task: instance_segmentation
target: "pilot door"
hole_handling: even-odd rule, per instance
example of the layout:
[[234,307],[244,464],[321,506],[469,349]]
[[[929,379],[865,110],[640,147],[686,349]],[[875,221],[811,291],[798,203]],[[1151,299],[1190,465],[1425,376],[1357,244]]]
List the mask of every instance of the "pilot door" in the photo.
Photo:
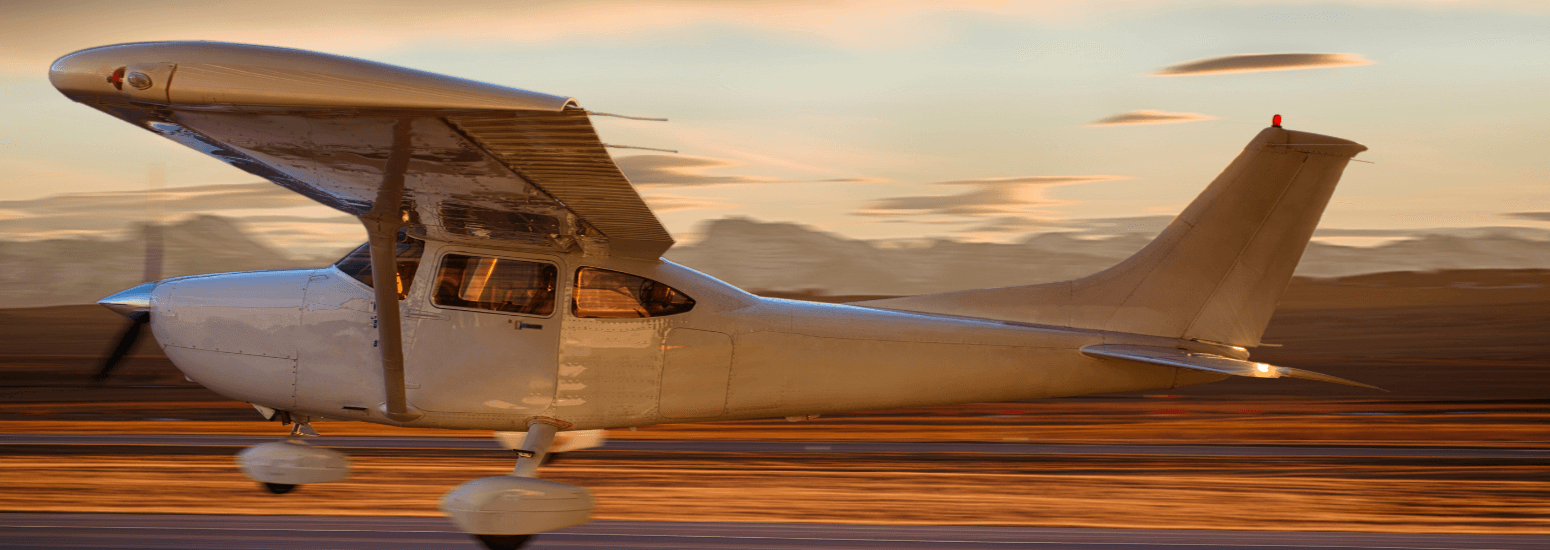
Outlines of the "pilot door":
[[495,254],[449,247],[438,252],[435,264],[428,262],[421,270],[434,266],[434,270],[421,280],[429,283],[404,314],[405,320],[416,324],[413,341],[406,349],[406,381],[409,404],[424,411],[482,414],[539,415],[551,405],[556,389],[559,328],[557,283],[561,265],[557,258]]

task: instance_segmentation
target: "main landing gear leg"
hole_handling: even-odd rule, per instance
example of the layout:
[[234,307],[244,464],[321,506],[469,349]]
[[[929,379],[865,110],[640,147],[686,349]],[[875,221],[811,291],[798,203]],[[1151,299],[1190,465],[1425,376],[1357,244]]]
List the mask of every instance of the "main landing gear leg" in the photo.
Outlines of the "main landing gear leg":
[[440,507],[462,530],[472,535],[490,550],[516,550],[526,545],[536,534],[588,522],[595,502],[590,492],[584,488],[556,482],[536,479],[537,470],[551,446],[559,426],[553,421],[539,419],[530,423],[523,444],[516,451],[519,457],[511,475],[481,478],[464,483],[443,496]]

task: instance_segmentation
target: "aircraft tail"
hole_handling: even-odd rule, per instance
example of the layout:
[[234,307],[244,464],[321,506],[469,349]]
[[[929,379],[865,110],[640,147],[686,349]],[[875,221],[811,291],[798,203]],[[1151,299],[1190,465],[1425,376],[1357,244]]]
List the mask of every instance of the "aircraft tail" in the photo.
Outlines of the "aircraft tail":
[[1155,240],[1131,257],[1110,269],[1074,281],[936,294],[860,302],[853,305],[895,310],[922,312],[1151,335],[1251,347],[1256,346],[1349,160],[1367,147],[1344,139],[1271,127],[1260,132],[1241,153]]

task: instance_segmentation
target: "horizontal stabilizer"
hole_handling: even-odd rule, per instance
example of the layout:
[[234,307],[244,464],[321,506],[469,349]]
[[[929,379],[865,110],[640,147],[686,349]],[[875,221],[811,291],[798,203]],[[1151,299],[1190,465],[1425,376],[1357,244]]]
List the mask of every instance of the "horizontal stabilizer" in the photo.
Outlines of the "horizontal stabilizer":
[[1386,391],[1373,386],[1315,372],[1295,368],[1278,366],[1174,348],[1131,345],[1103,344],[1081,347],[1080,352],[1087,356],[1097,358],[1126,360],[1150,364],[1184,368],[1236,376],[1267,378],[1288,377],[1327,382]]

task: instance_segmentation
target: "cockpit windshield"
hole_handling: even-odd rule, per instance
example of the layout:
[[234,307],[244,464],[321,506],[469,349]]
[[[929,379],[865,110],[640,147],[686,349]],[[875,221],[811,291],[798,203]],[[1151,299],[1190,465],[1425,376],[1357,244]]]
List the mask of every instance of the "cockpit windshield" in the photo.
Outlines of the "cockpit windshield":
[[[396,248],[398,292],[400,300],[406,299],[418,268],[424,249],[424,242],[408,237],[404,231],[399,231]],[[369,244],[363,244],[334,264],[341,271],[369,287],[373,286],[373,278],[371,267]]]

